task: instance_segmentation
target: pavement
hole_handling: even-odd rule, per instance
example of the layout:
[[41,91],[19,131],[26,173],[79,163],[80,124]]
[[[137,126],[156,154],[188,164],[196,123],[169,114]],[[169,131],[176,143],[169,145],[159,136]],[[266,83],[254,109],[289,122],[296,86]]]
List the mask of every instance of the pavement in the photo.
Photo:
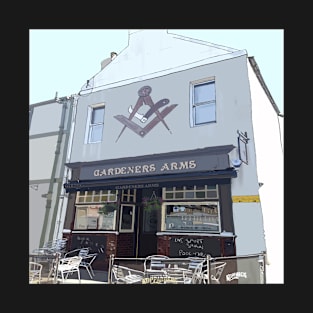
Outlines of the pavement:
[[[95,275],[93,279],[91,279],[88,273],[85,269],[81,269],[80,271],[81,281],[80,283],[78,279],[77,273],[75,273],[70,276],[66,279],[65,278],[64,284],[108,284],[108,272],[104,271],[94,270]],[[58,284],[63,284],[62,279],[58,278]]]

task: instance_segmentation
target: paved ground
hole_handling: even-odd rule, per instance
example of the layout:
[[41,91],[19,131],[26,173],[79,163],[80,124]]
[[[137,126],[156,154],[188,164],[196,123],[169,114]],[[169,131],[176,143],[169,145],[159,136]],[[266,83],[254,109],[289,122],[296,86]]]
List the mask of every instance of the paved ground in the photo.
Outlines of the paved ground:
[[[94,270],[95,275],[94,279],[91,279],[88,273],[85,269],[81,269],[80,271],[81,277],[81,284],[107,284],[108,278],[107,280],[108,274],[106,271],[102,271]],[[65,280],[64,284],[79,284],[78,276],[75,272],[72,276],[69,276],[69,278]],[[62,283],[62,279],[59,278],[58,281],[61,285]]]

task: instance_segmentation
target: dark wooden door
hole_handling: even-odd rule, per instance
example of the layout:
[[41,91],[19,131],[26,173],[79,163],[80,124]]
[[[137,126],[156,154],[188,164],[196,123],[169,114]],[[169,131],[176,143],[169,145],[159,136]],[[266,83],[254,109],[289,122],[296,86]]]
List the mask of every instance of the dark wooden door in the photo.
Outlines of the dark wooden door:
[[137,240],[137,257],[145,257],[153,254],[157,254],[157,236],[158,228],[160,224],[161,212],[161,208],[149,208],[145,205],[146,201],[154,198],[155,197],[161,198],[161,188],[148,188],[146,189],[142,189],[141,197],[141,203],[138,207]]

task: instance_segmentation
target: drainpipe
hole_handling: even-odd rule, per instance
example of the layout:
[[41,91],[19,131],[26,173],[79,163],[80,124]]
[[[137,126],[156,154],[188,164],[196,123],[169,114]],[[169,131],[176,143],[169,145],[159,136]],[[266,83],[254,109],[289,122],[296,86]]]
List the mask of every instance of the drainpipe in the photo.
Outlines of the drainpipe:
[[[70,174],[70,170],[67,166],[65,170],[65,163],[70,162],[71,153],[72,149],[74,131],[76,118],[77,106],[78,96],[73,94],[73,100],[70,108],[69,121],[69,134],[70,135],[66,136],[65,147],[67,147],[67,153],[63,155],[62,168],[64,175],[62,184],[58,187],[62,188],[64,184],[68,181]],[[68,195],[63,187],[63,191],[59,195],[60,200],[58,204],[58,218],[56,222],[55,233],[57,238],[63,237],[63,229],[66,212],[67,207]]]
[[42,230],[40,240],[40,247],[42,247],[45,242],[52,240],[53,236],[53,231],[51,234],[51,229],[54,229],[55,219],[56,212],[53,212],[53,217],[49,237],[46,239],[47,226],[51,207],[52,201],[53,190],[58,163],[60,155],[60,151],[61,147],[62,139],[64,135],[64,127],[67,107],[69,98],[64,96],[64,98],[60,98],[55,101],[63,104],[62,113],[59,129],[57,142],[53,167],[52,171],[48,190],[46,204],[46,208]]

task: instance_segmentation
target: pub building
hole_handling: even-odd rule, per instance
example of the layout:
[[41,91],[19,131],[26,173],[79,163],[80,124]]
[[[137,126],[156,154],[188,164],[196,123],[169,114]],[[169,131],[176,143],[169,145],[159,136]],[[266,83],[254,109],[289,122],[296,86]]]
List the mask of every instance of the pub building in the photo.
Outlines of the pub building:
[[[68,173],[63,182],[65,192],[64,205],[61,211],[62,236],[68,238],[68,249],[87,247],[98,255],[94,263],[94,269],[107,270],[110,255],[117,257],[145,257],[154,253],[174,257],[238,256],[266,252],[265,235],[259,189],[261,185],[258,176],[262,176],[263,189],[272,195],[274,187],[279,185],[280,175],[272,175],[268,170],[262,171],[270,163],[280,165],[277,123],[277,113],[267,97],[254,59],[247,56],[247,52],[171,34],[165,30],[130,30],[128,46],[120,53],[115,53],[114,58],[103,61],[101,71],[91,78],[83,85],[73,106],[72,131],[69,141],[69,153],[65,163]],[[264,117],[271,128],[271,136],[266,136],[266,141],[260,139],[265,126],[261,122],[254,125],[253,114],[256,105],[256,112],[267,105]],[[264,154],[257,158],[256,151],[265,151],[271,145],[270,157]],[[271,190],[266,189],[272,184],[276,184]]]
[[76,209],[68,216],[73,218],[66,221],[71,229],[70,241],[73,248],[79,245],[90,245],[91,249],[99,253],[97,261],[97,267],[106,267],[110,254],[126,257],[143,257],[153,254],[161,254],[173,257],[183,257],[194,256],[205,257],[208,253],[212,256],[226,256],[235,255],[235,239],[232,213],[231,182],[237,175],[236,169],[230,166],[228,154],[235,146],[223,146],[137,157],[125,158],[113,161],[90,162],[67,164],[72,170],[72,179],[64,185],[69,194],[69,206]]

